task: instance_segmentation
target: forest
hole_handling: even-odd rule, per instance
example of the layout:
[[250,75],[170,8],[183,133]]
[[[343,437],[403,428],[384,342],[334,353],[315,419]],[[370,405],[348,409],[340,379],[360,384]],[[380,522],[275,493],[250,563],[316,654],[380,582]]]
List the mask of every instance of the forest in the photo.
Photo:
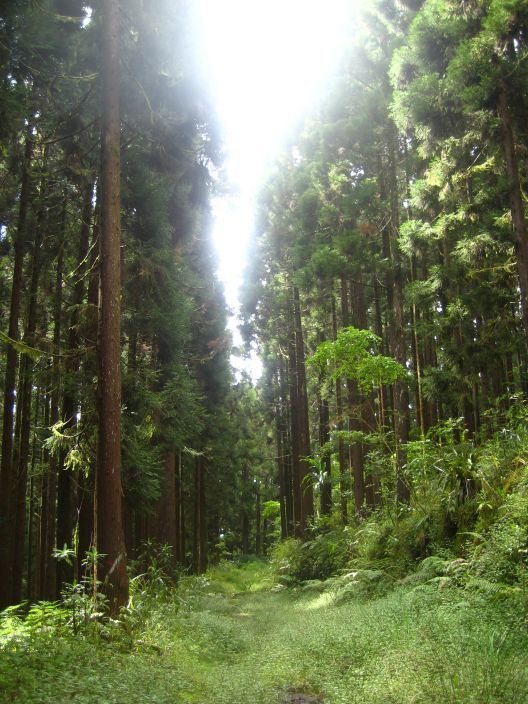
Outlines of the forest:
[[[3,0],[0,9],[0,323],[1,434],[0,461],[0,702],[104,704],[521,704],[528,701],[528,63],[528,3],[524,0],[367,0],[357,10],[356,28],[323,96],[291,136],[259,193],[238,321],[243,343],[236,343],[212,239],[215,199],[222,198],[225,147],[212,94],[201,72],[199,51],[193,40],[192,0]],[[260,379],[234,369],[232,357],[254,350],[263,364]]]

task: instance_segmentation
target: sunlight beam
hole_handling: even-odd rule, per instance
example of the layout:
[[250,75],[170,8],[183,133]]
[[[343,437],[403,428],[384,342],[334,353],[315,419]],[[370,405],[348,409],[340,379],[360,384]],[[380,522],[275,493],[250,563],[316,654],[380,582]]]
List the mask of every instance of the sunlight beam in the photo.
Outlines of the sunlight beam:
[[[197,0],[197,39],[205,73],[209,78],[225,145],[225,174],[230,192],[227,196],[216,199],[213,205],[215,218],[213,237],[219,260],[219,276],[225,287],[227,301],[236,316],[238,309],[238,294],[246,261],[248,244],[252,233],[254,207],[257,191],[264,183],[266,175],[295,128],[321,97],[332,72],[337,66],[346,46],[354,20],[354,2],[345,0]],[[252,362],[249,370],[255,376],[259,375],[258,364]],[[239,341],[234,320],[230,328],[234,331],[236,345]]]

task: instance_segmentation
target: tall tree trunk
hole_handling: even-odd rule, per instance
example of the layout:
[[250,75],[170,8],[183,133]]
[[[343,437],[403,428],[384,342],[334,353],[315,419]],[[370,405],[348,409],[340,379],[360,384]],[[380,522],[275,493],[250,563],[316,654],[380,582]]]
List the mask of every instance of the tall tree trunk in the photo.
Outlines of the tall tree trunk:
[[128,582],[122,514],[121,461],[121,369],[120,365],[121,347],[120,333],[121,325],[120,188],[120,120],[119,95],[119,0],[103,0],[102,47],[102,88],[103,92],[102,119],[102,167],[100,257],[100,295],[98,355],[99,367],[98,381],[99,417],[96,484],[97,518],[97,550],[106,556],[98,574],[109,602],[110,613],[117,614],[128,599]]
[[[375,333],[382,341],[381,346],[381,350],[384,355],[389,353],[386,337],[386,333],[387,327],[384,320],[381,303],[382,298],[381,285],[376,275],[373,282],[374,290],[375,316]],[[378,426],[380,431],[384,432],[388,430],[388,425],[387,414],[391,406],[391,395],[388,390],[387,386],[382,385],[379,390]]]
[[291,456],[291,440],[289,430],[290,424],[288,398],[288,382],[287,371],[282,354],[279,361],[279,384],[280,406],[280,426],[282,454],[282,467],[284,478],[285,527],[284,531],[287,537],[294,534],[293,499],[292,471]]
[[177,562],[183,564],[185,557],[185,537],[184,514],[184,502],[182,477],[183,467],[181,450],[180,449],[177,454],[176,477],[176,514],[177,536],[176,558]]
[[[46,562],[44,588],[45,597],[50,600],[56,599],[60,591],[60,585],[57,578],[58,571],[56,559],[52,557],[51,552],[53,547],[63,548],[63,544],[57,544],[57,530],[56,526],[57,506],[57,487],[59,462],[56,454],[50,454],[48,461],[48,470],[46,540],[45,544],[47,553]],[[57,264],[54,313],[53,351],[50,409],[50,423],[53,427],[60,419],[61,371],[60,353],[61,349],[62,317],[62,302],[63,256],[61,247]]]
[[36,489],[39,483],[35,481],[35,471],[37,459],[37,434],[36,430],[39,424],[39,419],[41,395],[41,390],[37,388],[34,414],[33,433],[31,457],[29,504],[28,529],[27,530],[28,539],[27,558],[27,597],[28,601],[33,602],[37,600],[37,593],[35,589],[35,576],[38,570],[35,561],[35,520],[36,514],[35,509]]
[[[57,596],[57,561],[52,555],[52,550],[56,544],[57,480],[58,462],[55,454],[48,454],[48,463],[47,512],[45,547],[46,553],[45,557],[46,565],[45,569],[44,598],[48,600],[55,600]],[[50,425],[54,425],[60,420],[59,405],[60,396],[59,392],[60,371],[58,358],[54,356],[52,372],[52,386],[50,400]]]
[[[94,504],[94,489],[92,476],[87,477],[81,476],[80,483],[77,499],[78,540],[77,562],[82,564],[87,552],[95,545]],[[82,567],[79,570],[81,574],[86,574]]]
[[[77,262],[75,273],[76,279],[71,301],[72,311],[69,322],[68,339],[68,357],[66,362],[62,411],[62,419],[65,433],[72,433],[77,426],[78,396],[78,375],[80,368],[80,359],[78,353],[80,345],[79,323],[80,321],[79,310],[85,298],[85,280],[88,264],[87,259],[89,248],[93,202],[94,186],[91,182],[85,186],[84,192]],[[76,504],[75,487],[80,481],[75,482],[71,471],[66,468],[66,453],[63,449],[59,456],[58,479],[57,544],[60,548],[65,544],[71,547],[73,535],[74,508]],[[64,582],[71,581],[73,574],[68,565],[64,562],[58,566],[57,575],[59,591]]]
[[[398,151],[397,134],[394,125],[390,124],[388,131],[388,180],[390,204],[390,221],[388,249],[391,273],[387,280],[387,286],[389,309],[392,318],[390,328],[391,350],[396,360],[406,368],[407,358],[405,339],[405,326],[403,300],[403,275],[397,241],[399,234],[400,221],[399,214],[399,198],[397,174],[397,159]],[[408,387],[404,380],[397,380],[394,385],[394,411],[393,415],[396,446],[396,492],[398,501],[404,503],[408,502],[410,497],[409,487],[403,475],[405,460],[404,447],[409,438],[410,424]]]
[[[27,477],[30,448],[31,418],[31,408],[33,384],[34,361],[24,354],[20,363],[20,375],[19,392],[17,400],[17,417],[20,409],[20,433],[15,433],[16,444],[13,453],[13,471],[16,477],[14,527],[12,599],[13,603],[20,603],[22,596],[22,585],[26,528],[26,505]],[[41,250],[44,231],[47,220],[44,202],[42,202],[37,219],[33,249],[31,277],[24,342],[30,347],[34,346],[37,321],[37,301],[41,262]],[[45,198],[46,185],[44,176],[41,185],[41,201]],[[44,172],[47,159],[45,154],[44,161]]]
[[[0,470],[0,608],[7,606],[10,600],[12,584],[12,543],[13,527],[9,517],[13,515],[11,500],[13,484],[13,429],[18,353],[12,345],[7,346],[3,401],[2,456]],[[14,241],[14,263],[10,305],[8,334],[11,339],[17,340],[19,336],[18,328],[20,314],[23,279],[23,266],[27,218],[29,209],[31,184],[30,169],[33,150],[31,127],[27,129],[21,185],[17,229]]]
[[257,482],[255,489],[255,554],[259,556],[262,552],[262,531],[261,508],[261,499],[260,488]]
[[[352,469],[354,482],[354,508],[357,516],[362,513],[365,495],[364,462],[363,443],[358,440],[350,442],[350,464]],[[359,432],[363,430],[362,407],[358,384],[356,380],[347,379],[348,423],[348,430],[352,432]],[[343,276],[341,280],[341,302],[343,325],[348,326],[353,322],[358,325],[357,320],[352,321],[352,305],[349,305],[347,283]],[[350,297],[353,298],[354,286],[350,286]]]
[[290,422],[290,444],[292,491],[293,525],[293,534],[299,538],[302,533],[302,499],[300,465],[299,411],[298,385],[297,376],[298,376],[296,355],[295,334],[294,329],[291,327],[288,337],[288,375]]
[[161,543],[170,545],[172,553],[174,559],[176,559],[177,547],[176,547],[178,538],[177,534],[176,515],[176,453],[173,451],[168,451],[165,456],[165,490],[159,505],[159,538]]
[[293,287],[293,306],[295,329],[295,347],[298,391],[299,423],[299,466],[301,489],[301,535],[305,535],[310,519],[313,515],[313,488],[310,465],[307,460],[311,453],[310,441],[308,407],[304,345],[299,292],[298,287]]
[[241,538],[242,554],[247,555],[249,552],[249,520],[248,511],[249,489],[249,470],[248,465],[244,463],[242,471],[242,509],[241,532]]
[[204,460],[202,456],[197,456],[195,464],[195,499],[194,522],[194,569],[197,574],[205,573],[207,567],[207,547],[206,524],[206,512],[204,470]]
[[[42,446],[41,457],[42,466],[47,467],[47,471],[42,475],[40,516],[39,525],[38,556],[38,565],[36,578],[35,591],[38,599],[45,599],[46,572],[48,561],[48,553],[50,549],[48,542],[49,496],[49,450]],[[50,405],[51,401],[49,384],[45,390],[44,401],[44,427],[49,427],[50,423]]]
[[515,235],[518,275],[520,292],[522,320],[525,333],[528,336],[528,230],[525,215],[523,197],[521,188],[515,143],[507,90],[503,82],[499,87],[498,105],[497,110],[501,122],[503,146],[507,174],[509,179],[512,222]]
[[[349,475],[346,458],[345,444],[341,436],[338,437],[338,454],[340,485],[340,496],[341,518],[344,525],[348,523],[348,505]],[[344,431],[344,423],[342,393],[342,384],[341,379],[337,379],[335,385],[337,424],[338,431]],[[333,337],[335,341],[337,338],[337,317],[335,299],[336,298],[332,297],[332,315]]]
[[[320,489],[320,511],[322,516],[330,515],[332,507],[331,460],[331,455],[327,450],[322,457],[323,466]],[[320,452],[330,440],[330,417],[328,400],[322,397],[320,391],[317,392],[317,398],[319,421],[319,442]],[[324,342],[325,338],[324,333],[320,332],[318,339],[319,343]],[[319,380],[318,388],[322,387],[322,376]]]
[[[83,365],[84,373],[89,377],[94,377],[97,373],[96,355],[93,351],[97,347],[100,264],[99,250],[100,246],[100,219],[101,211],[100,182],[96,182],[97,202],[94,214],[94,221],[92,231],[92,243],[88,253],[87,271],[90,272],[88,279],[87,304],[88,322],[84,329],[80,344],[84,337],[84,345],[88,351],[84,358]],[[97,457],[92,460],[88,469],[88,476],[81,474],[77,475],[79,484],[76,494],[76,510],[78,525],[78,539],[77,564],[81,564],[86,555],[87,551],[96,546],[95,503],[95,480],[97,469]],[[86,570],[80,568],[80,574],[86,574]],[[81,420],[81,425],[86,424],[87,420]]]
[[278,398],[275,408],[275,431],[276,441],[277,463],[277,470],[279,489],[280,519],[281,529],[281,539],[288,538],[288,530],[286,504],[286,493],[287,489],[286,485],[285,460],[284,454],[285,450],[283,443],[282,416],[281,400]]
[[[367,310],[365,299],[365,285],[360,281],[351,282],[351,301],[354,320],[359,329],[369,329],[368,321]],[[364,487],[364,495],[367,508],[371,508],[379,503],[380,497],[380,482],[378,473],[371,473],[368,480],[364,477],[364,471],[367,448],[365,443],[361,443],[361,465]],[[374,408],[376,395],[373,390],[368,394],[358,395],[358,402],[361,404],[360,421],[359,429],[363,431],[367,435],[376,431],[376,421]]]
[[[323,464],[322,481],[320,489],[320,507],[321,515],[326,516],[330,515],[332,507],[331,456],[326,449],[323,456]],[[321,398],[319,393],[318,398],[319,424],[319,443],[321,449],[330,441],[329,403],[326,399]]]

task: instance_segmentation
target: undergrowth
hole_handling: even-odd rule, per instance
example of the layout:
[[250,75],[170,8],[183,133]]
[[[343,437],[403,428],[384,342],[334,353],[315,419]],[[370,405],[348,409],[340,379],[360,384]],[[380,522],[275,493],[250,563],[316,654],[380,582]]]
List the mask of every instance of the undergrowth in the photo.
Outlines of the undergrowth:
[[128,624],[129,634],[110,638],[86,632],[74,637],[64,624],[33,625],[15,638],[3,641],[0,663],[0,701],[18,703],[114,703],[279,704],[287,691],[322,695],[324,704],[517,704],[528,700],[528,632],[525,611],[518,593],[490,595],[457,583],[456,575],[443,584],[446,560],[430,557],[421,565],[419,578],[386,585],[380,592],[378,574],[363,575],[361,590],[357,591],[350,573],[315,584],[309,582],[291,589],[276,585],[270,589],[270,567],[260,560],[240,565],[222,564],[204,576],[184,579],[170,596],[143,604],[142,619]]
[[409,444],[406,459],[413,493],[409,506],[399,508],[388,503],[344,528],[331,518],[314,525],[308,540],[287,539],[274,547],[269,563],[255,557],[220,563],[202,576],[175,573],[165,553],[148,544],[135,567],[130,604],[118,620],[106,619],[87,589],[71,589],[63,602],[9,608],[0,615],[0,703],[157,704],[280,704],[294,691],[321,696],[326,704],[515,704],[528,701],[528,417],[523,406],[512,409],[509,425],[477,446],[455,437],[453,428],[435,429],[437,435]]
[[[458,562],[457,574],[460,582],[464,572],[465,584],[489,582],[502,587],[521,587],[528,582],[528,410],[525,404],[517,403],[511,408],[506,426],[477,443],[466,441],[453,421],[433,428],[425,439],[408,443],[406,450],[406,478],[412,492],[409,505],[398,506],[387,499],[369,514],[354,518],[344,528],[334,516],[320,519],[313,524],[307,540],[292,538],[277,544],[272,551],[271,560],[279,582],[290,587],[308,580],[321,580],[350,571],[372,571],[385,574],[385,583],[394,583],[417,571],[425,558],[437,556],[447,563],[462,559],[465,568]],[[386,486],[393,478],[390,460],[385,458]],[[367,459],[366,474],[374,469],[368,462],[378,462],[380,458],[376,455]]]

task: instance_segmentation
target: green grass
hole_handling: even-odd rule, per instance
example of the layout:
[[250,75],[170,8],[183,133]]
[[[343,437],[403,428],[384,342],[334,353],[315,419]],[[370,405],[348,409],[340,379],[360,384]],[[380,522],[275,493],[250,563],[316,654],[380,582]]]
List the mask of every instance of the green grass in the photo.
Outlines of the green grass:
[[251,561],[238,568],[222,564],[205,577],[185,580],[172,601],[143,605],[144,616],[135,616],[137,623],[132,633],[108,642],[91,637],[81,640],[63,634],[59,639],[50,631],[12,640],[0,654],[0,702],[21,703],[116,703],[277,704],[288,689],[322,694],[326,704],[521,704],[528,701],[528,630],[515,601],[504,599],[494,600],[449,587],[439,590],[436,584],[401,587],[380,598],[336,602],[334,590],[319,584],[303,590],[274,590],[265,564]]

